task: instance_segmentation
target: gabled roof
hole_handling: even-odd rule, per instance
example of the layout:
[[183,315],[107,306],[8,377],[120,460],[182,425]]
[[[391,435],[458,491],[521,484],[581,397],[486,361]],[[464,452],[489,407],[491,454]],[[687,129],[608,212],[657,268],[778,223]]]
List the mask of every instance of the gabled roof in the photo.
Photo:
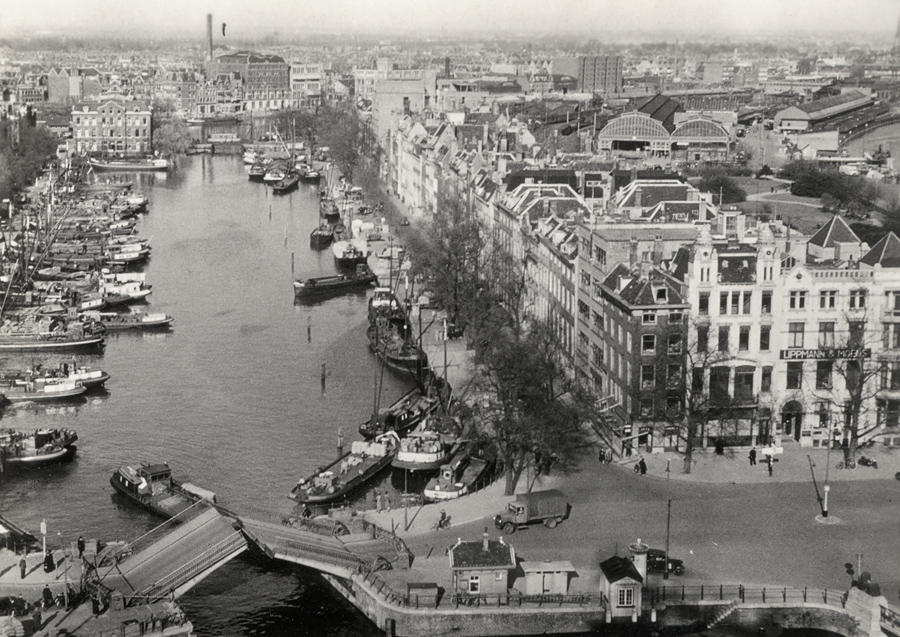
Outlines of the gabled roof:
[[643,582],[643,578],[637,570],[632,561],[620,556],[614,556],[600,563],[600,568],[606,578],[611,584],[626,578],[630,578],[638,582]]
[[[623,263],[619,263],[604,280],[604,286],[617,293],[622,300],[632,306],[675,305],[682,305],[687,303],[677,287],[657,271],[652,271],[649,276],[641,277],[638,268],[633,269]],[[656,291],[659,287],[667,290],[665,302],[657,302]]]
[[836,215],[813,235],[807,243],[825,248],[834,246],[836,242],[842,242],[861,243],[860,239],[852,230],[842,217]]
[[504,542],[488,540],[488,549],[484,550],[483,540],[460,542],[450,549],[450,568],[496,568],[501,567],[512,568],[516,567],[515,554],[513,548]]
[[900,267],[900,239],[892,230],[878,242],[875,245],[867,254],[860,259],[860,263],[872,266],[877,265],[894,268]]

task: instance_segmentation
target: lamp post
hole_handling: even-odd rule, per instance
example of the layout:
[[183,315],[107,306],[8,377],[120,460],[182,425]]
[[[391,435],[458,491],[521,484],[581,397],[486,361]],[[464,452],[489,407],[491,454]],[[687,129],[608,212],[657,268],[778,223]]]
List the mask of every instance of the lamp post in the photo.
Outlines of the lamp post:
[[667,512],[666,534],[665,547],[665,557],[663,577],[664,581],[669,579],[669,567],[668,556],[669,552],[670,530],[671,508],[671,500],[669,497],[669,483],[670,463],[670,459],[667,459],[666,478]]

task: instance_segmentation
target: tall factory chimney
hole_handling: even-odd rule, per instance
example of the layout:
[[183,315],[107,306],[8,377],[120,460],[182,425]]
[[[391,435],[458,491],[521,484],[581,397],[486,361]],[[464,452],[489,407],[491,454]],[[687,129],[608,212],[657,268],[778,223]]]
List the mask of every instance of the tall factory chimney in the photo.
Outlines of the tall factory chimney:
[[213,58],[213,42],[212,19],[212,14],[207,14],[207,43],[208,47],[207,56],[207,61],[211,62]]

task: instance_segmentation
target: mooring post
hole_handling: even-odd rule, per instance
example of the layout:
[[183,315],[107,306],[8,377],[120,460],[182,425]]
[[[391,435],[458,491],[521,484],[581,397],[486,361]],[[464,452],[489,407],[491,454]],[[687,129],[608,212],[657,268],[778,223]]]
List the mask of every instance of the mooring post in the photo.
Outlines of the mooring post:
[[307,342],[311,344],[311,316],[308,316],[307,325]]
[[343,455],[343,431],[342,427],[339,427],[338,432],[338,439],[337,448],[338,456]]
[[322,362],[321,369],[321,389],[323,396],[326,391],[326,374],[327,376],[326,368],[326,364]]
[[291,253],[291,270],[292,276],[294,275],[295,271],[295,253],[293,250]]

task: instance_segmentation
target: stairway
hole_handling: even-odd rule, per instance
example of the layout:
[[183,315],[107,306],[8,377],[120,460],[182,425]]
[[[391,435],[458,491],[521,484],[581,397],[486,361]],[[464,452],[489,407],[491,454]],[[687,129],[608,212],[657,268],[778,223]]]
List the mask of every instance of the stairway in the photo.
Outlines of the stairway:
[[722,606],[718,609],[712,619],[706,623],[706,630],[713,628],[730,615],[736,610],[739,604],[739,600],[734,600],[730,604]]

